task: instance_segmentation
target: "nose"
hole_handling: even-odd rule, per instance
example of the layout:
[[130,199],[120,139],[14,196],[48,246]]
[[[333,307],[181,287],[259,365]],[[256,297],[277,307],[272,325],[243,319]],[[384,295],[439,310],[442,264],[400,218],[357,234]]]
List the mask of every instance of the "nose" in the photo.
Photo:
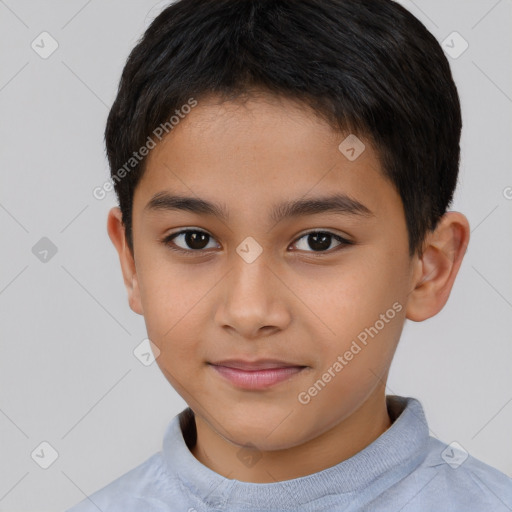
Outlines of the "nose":
[[285,329],[290,324],[291,316],[286,303],[286,288],[276,276],[279,272],[267,261],[263,254],[250,264],[235,254],[232,268],[223,281],[223,286],[219,293],[221,298],[215,316],[216,323],[224,329],[229,330],[246,339],[255,339],[266,336]]

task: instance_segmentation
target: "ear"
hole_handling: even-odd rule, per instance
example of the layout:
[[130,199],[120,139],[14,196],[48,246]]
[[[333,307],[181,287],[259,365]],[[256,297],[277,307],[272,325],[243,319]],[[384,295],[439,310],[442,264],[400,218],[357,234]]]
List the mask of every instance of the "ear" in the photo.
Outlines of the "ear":
[[469,242],[470,232],[469,223],[466,217],[458,212],[447,212],[441,218],[435,230],[427,235],[424,245],[423,253],[421,257],[416,256],[413,282],[406,309],[406,318],[417,322],[425,320],[437,314],[446,304]]
[[122,220],[122,215],[121,210],[117,207],[113,207],[109,213],[107,223],[107,230],[110,238],[118,253],[124,281],[127,291],[130,308],[135,312],[141,315],[143,314],[143,310],[140,297],[140,291],[134,257],[126,241],[125,227]]

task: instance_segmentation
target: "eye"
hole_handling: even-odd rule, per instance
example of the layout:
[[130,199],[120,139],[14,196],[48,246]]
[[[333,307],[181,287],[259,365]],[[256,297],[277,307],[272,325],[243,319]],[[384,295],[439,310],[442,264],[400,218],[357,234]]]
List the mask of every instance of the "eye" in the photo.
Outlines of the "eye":
[[213,247],[208,247],[209,241],[214,240],[209,234],[203,231],[195,229],[186,229],[168,236],[163,239],[162,242],[171,249],[180,252],[190,254],[194,252],[200,252],[204,249],[212,248]]
[[[209,245],[214,242],[214,238],[206,232],[198,229],[186,229],[167,236],[162,240],[163,244],[172,250],[189,255],[196,253],[201,253],[204,249],[219,248],[219,245]],[[338,241],[334,248],[353,244],[353,242],[333,233],[326,231],[312,231],[301,236],[293,245],[298,246],[298,250],[309,252],[328,252],[333,241]],[[308,245],[312,250],[307,249]]]
[[[335,247],[345,246],[354,244],[353,242],[333,233],[325,231],[313,231],[302,235],[293,245],[297,245],[299,250],[304,250],[307,252],[326,252],[330,247],[333,240],[337,241],[338,243]],[[314,251],[308,251],[307,246],[311,247]]]

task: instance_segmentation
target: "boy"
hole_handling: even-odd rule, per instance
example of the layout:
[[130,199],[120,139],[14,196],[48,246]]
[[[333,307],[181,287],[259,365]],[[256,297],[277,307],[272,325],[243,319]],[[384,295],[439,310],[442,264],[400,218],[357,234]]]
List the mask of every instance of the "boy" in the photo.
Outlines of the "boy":
[[416,399],[385,394],[386,378],[406,319],[420,322],[437,314],[447,301],[469,241],[469,224],[464,214],[448,211],[458,174],[461,115],[457,91],[441,47],[423,25],[399,4],[386,0],[180,0],[157,17],[129,57],[106,128],[107,152],[120,207],[110,210],[107,230],[118,252],[131,309],[144,317],[160,370],[190,406],[170,422],[161,451],[76,506],[71,511],[341,511],[512,511],[512,479],[454,447],[431,437],[421,405]]

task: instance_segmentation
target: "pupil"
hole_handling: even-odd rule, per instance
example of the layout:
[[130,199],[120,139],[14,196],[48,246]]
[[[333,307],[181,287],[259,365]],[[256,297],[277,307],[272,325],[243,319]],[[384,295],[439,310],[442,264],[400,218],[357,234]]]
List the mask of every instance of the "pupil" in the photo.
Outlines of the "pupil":
[[186,243],[190,248],[199,250],[204,248],[208,242],[207,238],[210,236],[206,234],[198,232],[188,232],[185,236]]
[[331,235],[324,233],[313,233],[308,236],[308,243],[312,249],[317,250],[324,250],[329,248],[331,240]]

